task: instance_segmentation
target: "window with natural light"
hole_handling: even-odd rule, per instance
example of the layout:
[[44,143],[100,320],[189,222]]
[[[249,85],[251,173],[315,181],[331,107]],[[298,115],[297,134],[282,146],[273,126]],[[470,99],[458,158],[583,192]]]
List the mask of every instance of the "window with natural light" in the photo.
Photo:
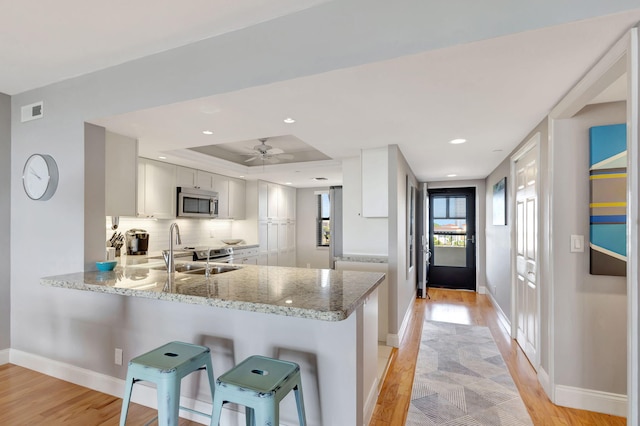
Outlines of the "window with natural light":
[[329,193],[320,193],[316,195],[317,209],[316,232],[316,247],[329,247],[330,241],[331,220],[330,219],[330,200]]

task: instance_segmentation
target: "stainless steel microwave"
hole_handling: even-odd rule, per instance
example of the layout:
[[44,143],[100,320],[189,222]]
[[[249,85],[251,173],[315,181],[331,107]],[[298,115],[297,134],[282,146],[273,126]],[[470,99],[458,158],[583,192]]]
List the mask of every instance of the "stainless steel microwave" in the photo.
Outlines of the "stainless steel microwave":
[[207,218],[216,218],[218,215],[218,193],[213,191],[206,190],[195,188],[181,187],[177,187],[177,217]]

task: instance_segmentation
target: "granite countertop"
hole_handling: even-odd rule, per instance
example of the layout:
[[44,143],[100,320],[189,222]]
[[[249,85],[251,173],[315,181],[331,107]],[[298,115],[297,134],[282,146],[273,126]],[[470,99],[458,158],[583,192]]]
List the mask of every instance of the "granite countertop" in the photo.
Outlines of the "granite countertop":
[[[41,285],[187,303],[328,321],[342,321],[356,310],[384,279],[384,274],[380,273],[247,265],[235,265],[236,270],[207,276],[190,273],[167,274],[163,262],[150,262],[145,264],[120,266],[109,272],[89,271],[41,278]],[[176,262],[177,266],[193,262]]]
[[364,255],[350,254],[346,254],[341,256],[333,258],[334,260],[339,261],[360,262],[367,263],[388,263],[388,256],[378,255]]

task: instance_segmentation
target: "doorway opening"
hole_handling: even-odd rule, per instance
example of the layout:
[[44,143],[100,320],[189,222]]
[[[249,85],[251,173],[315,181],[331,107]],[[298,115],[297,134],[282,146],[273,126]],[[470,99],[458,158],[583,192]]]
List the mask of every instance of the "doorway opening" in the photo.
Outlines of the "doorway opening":
[[431,263],[429,269],[429,280],[430,286],[437,287],[476,291],[476,260],[475,211],[475,188],[429,189],[429,238],[432,254]]

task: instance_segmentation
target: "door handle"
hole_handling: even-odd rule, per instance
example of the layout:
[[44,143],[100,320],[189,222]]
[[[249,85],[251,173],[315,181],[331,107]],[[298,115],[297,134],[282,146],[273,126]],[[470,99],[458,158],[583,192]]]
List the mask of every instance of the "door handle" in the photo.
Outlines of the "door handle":
[[471,238],[468,238],[467,241],[469,241],[473,244],[475,244],[475,235],[472,235]]

